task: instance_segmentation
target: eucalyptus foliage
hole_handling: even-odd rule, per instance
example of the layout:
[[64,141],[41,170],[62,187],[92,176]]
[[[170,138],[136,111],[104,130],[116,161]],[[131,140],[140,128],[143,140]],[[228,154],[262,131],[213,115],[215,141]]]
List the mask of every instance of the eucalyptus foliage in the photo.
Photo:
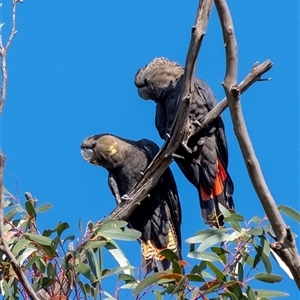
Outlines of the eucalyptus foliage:
[[[241,299],[267,299],[288,296],[286,292],[275,291],[268,285],[280,282],[283,277],[273,273],[273,264],[278,262],[284,270],[288,271],[269,246],[272,241],[272,230],[266,218],[253,217],[248,223],[241,214],[221,208],[225,219],[225,227],[200,230],[185,241],[189,246],[188,257],[194,261],[192,265],[180,259],[171,250],[163,250],[162,254],[172,262],[172,269],[147,275],[142,280],[137,268],[132,266],[116,241],[135,241],[140,237],[140,233],[126,227],[126,221],[103,221],[96,224],[88,222],[86,232],[82,230],[82,225],[79,220],[79,229],[82,233],[80,239],[69,233],[70,227],[67,222],[61,222],[54,228],[39,232],[37,224],[37,219],[41,213],[46,213],[52,207],[51,203],[39,206],[29,193],[23,207],[8,191],[5,198],[5,238],[11,251],[34,289],[38,295],[47,295],[49,299],[109,299],[120,299],[120,294],[126,290],[135,299],[147,299],[149,295],[155,299]],[[1,252],[0,273],[0,288],[3,299],[27,299],[26,293],[20,280],[16,275],[13,266],[7,257]],[[300,222],[300,214],[292,208],[280,205],[280,210],[295,221]],[[103,287],[103,283],[114,274],[117,288],[113,291],[106,291]],[[103,258],[104,253],[108,253],[114,258],[115,264],[108,267]],[[58,292],[56,286],[67,286],[64,297],[57,298]],[[265,282],[266,290],[255,289],[257,282]]]

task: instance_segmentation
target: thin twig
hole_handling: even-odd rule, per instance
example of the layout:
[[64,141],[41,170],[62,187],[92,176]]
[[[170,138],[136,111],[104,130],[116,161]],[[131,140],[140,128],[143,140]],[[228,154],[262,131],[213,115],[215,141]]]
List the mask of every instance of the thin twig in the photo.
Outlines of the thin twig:
[[237,50],[232,19],[231,18],[229,9],[225,0],[215,0],[215,4],[218,12],[222,28],[225,47],[226,59],[226,72],[223,85],[227,98],[234,129],[236,135],[241,149],[248,172],[253,185],[265,211],[277,239],[278,251],[283,251],[281,256],[293,275],[299,290],[300,288],[300,259],[297,248],[291,235],[289,234],[288,227],[285,223],[269,190],[261,170],[259,162],[255,154],[246,126],[241,109],[240,94],[239,88],[236,84],[237,72]]
[[[261,76],[272,68],[273,64],[270,60],[266,60],[266,61],[259,65],[255,65],[250,72],[238,86],[239,89],[241,94],[245,92],[251,85],[258,81],[262,81]],[[201,126],[199,126],[195,132],[195,134],[202,130],[219,116],[228,106],[228,101],[226,97],[220,102],[210,111],[208,113],[205,117],[205,119],[201,122]],[[270,79],[265,79],[268,80]]]
[[7,73],[6,58],[7,52],[10,46],[14,36],[17,33],[16,28],[16,8],[17,4],[21,1],[17,0],[13,0],[12,11],[12,27],[10,35],[6,44],[4,48],[2,45],[2,35],[1,37],[0,46],[1,66],[2,78],[2,82],[0,96],[0,115],[2,114],[3,108],[6,98],[7,84],[7,80],[8,78]]

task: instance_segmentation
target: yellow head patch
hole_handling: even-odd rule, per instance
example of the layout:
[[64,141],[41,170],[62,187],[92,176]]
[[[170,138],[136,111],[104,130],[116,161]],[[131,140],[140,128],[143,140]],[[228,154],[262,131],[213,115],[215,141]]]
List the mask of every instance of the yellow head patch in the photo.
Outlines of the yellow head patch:
[[117,153],[117,149],[113,146],[115,145],[113,145],[109,147],[109,154],[112,155],[116,154]]

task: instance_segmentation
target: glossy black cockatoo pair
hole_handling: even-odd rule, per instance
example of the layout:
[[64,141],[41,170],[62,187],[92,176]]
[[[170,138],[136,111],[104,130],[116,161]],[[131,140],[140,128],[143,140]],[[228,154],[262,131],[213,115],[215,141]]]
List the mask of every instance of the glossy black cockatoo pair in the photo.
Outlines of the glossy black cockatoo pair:
[[[181,236],[180,232],[181,220],[181,209],[176,184],[174,178],[170,169],[168,168],[161,177],[157,185],[149,192],[149,196],[136,208],[127,221],[130,227],[141,232],[140,242],[142,251],[143,265],[143,270],[147,273],[154,269],[156,271],[163,271],[171,268],[171,263],[164,257],[160,254],[161,250],[168,249],[173,250],[181,260]],[[118,204],[122,201],[121,197],[127,194],[141,177],[143,172],[150,163],[159,150],[158,146],[154,143],[146,139],[135,141],[125,139],[109,134],[93,135],[85,139],[81,145],[81,153],[83,158],[90,163],[104,167],[109,173],[108,180],[110,188]]]
[[[185,176],[196,188],[198,192],[202,216],[206,224],[219,227],[223,225],[223,218],[219,206],[221,204],[228,209],[234,208],[233,198],[232,197],[234,188],[233,183],[227,171],[228,163],[228,152],[223,121],[220,116],[201,131],[197,133],[195,132],[209,111],[213,109],[217,103],[215,97],[207,84],[202,80],[198,78],[194,78],[194,84],[189,112],[188,132],[190,136],[185,147],[181,144],[175,152],[176,155],[174,159]],[[156,109],[155,124],[161,138],[166,139],[170,136],[171,127],[174,120],[182,87],[184,70],[180,65],[165,58],[156,58],[137,72],[134,82],[138,90],[140,97],[146,100],[150,99],[156,101]]]

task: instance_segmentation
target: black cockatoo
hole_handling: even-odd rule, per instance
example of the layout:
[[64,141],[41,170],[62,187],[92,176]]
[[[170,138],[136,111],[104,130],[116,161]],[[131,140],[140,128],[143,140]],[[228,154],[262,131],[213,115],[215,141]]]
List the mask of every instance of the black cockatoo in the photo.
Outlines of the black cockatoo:
[[[228,163],[228,154],[224,126],[222,118],[218,117],[203,130],[195,134],[195,131],[208,112],[217,104],[215,97],[207,84],[202,80],[198,78],[194,78],[194,86],[189,113],[189,138],[187,144],[189,151],[181,144],[176,151],[177,156],[174,159],[187,179],[195,186],[198,191],[202,216],[206,224],[219,227],[223,225],[223,217],[219,208],[219,203],[229,209],[234,207],[232,195],[234,190],[233,183],[227,171]],[[146,100],[151,99],[156,102],[156,110],[155,125],[162,139],[166,139],[169,135],[175,116],[181,91],[184,69],[176,63],[165,58],[156,58],[144,67],[138,70],[134,81],[140,97]]]
[[[144,270],[148,273],[153,269],[156,271],[163,271],[169,269],[171,264],[168,260],[159,254],[162,249],[169,249],[175,252],[181,260],[181,236],[180,232],[181,220],[181,210],[177,188],[173,175],[169,167],[161,177],[158,183],[150,192],[149,197],[142,202],[140,206],[136,208],[127,221],[130,227],[141,232],[141,236],[140,240],[142,252]],[[145,139],[137,141],[133,141],[125,139],[109,134],[102,134],[89,137],[84,140],[81,145],[81,153],[83,158],[90,163],[104,167],[109,172],[108,183],[118,205],[122,201],[121,197],[127,194],[141,177],[143,172],[150,163],[159,150],[158,146],[152,141]]]

